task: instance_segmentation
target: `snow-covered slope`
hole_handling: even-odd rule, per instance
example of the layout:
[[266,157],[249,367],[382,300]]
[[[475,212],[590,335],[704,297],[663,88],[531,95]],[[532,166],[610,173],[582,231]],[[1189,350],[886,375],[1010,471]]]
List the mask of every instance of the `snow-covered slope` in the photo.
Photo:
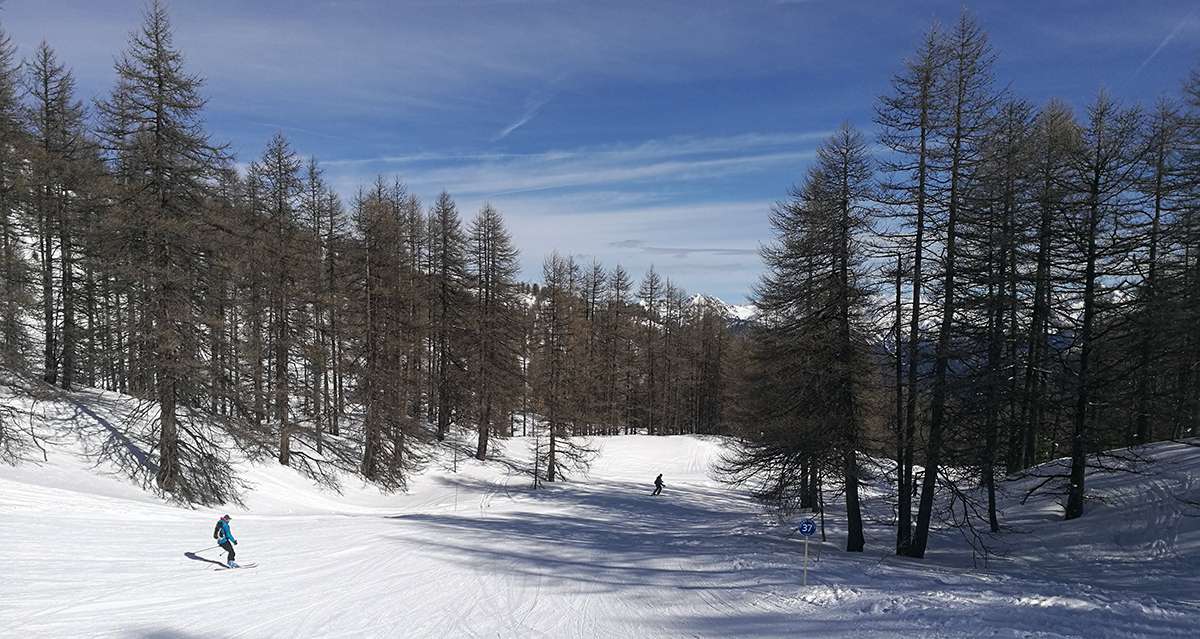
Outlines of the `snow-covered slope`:
[[716,310],[725,316],[730,323],[736,324],[748,322],[757,318],[759,313],[757,307],[752,304],[729,304],[716,297],[700,294],[696,294],[687,299],[690,306],[706,306]]
[[[1200,498],[1200,449],[1169,443],[1148,451],[1162,461],[1138,475],[1094,477],[1087,517],[1061,523],[1055,504],[1039,498],[1021,506],[1016,484],[1003,516],[1012,527],[1000,540],[1010,556],[976,568],[965,545],[952,533],[938,533],[926,562],[892,557],[890,528],[870,527],[867,554],[847,555],[832,511],[829,543],[815,543],[808,587],[801,585],[802,544],[788,526],[766,515],[743,494],[714,482],[708,470],[724,448],[715,438],[624,436],[597,440],[600,451],[589,476],[533,491],[527,478],[500,464],[458,460],[458,472],[438,462],[413,481],[410,493],[387,495],[348,477],[341,495],[315,487],[292,471],[270,463],[242,469],[252,486],[245,508],[231,510],[239,560],[259,566],[235,571],[218,569],[216,549],[185,556],[209,546],[216,510],[191,510],[163,503],[118,476],[96,474],[86,447],[66,436],[47,447],[47,463],[0,468],[0,636],[5,637],[719,637],[1019,636],[1024,637],[1195,637],[1200,620],[1200,511],[1185,502]],[[79,403],[102,416],[102,394],[79,394]],[[661,472],[667,485],[663,497],[650,497],[650,481]],[[526,444],[517,438],[504,445],[510,458],[520,459]],[[81,410],[72,419],[86,426],[95,419]]]

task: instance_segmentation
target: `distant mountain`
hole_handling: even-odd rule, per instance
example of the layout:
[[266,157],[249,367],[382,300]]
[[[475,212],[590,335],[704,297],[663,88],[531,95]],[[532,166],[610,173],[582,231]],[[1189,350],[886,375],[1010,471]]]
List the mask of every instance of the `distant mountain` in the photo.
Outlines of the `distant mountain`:
[[691,307],[702,306],[713,309],[724,315],[731,326],[740,327],[752,323],[758,316],[758,308],[752,304],[729,304],[716,297],[700,294],[695,294],[687,300]]

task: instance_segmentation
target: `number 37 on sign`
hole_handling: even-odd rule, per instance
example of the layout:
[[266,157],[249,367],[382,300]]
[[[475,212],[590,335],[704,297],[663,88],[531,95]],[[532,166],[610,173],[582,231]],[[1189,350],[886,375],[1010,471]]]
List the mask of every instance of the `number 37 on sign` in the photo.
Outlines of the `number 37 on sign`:
[[816,533],[816,524],[811,518],[802,522],[797,530],[804,538],[804,563],[802,583],[805,587],[807,585],[808,555],[808,546],[809,538]]

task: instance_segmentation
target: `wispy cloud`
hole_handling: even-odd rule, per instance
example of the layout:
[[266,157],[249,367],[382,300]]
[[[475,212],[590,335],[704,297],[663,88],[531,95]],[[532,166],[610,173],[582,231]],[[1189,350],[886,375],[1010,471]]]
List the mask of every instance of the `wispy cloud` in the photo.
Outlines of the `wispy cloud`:
[[754,133],[719,137],[679,137],[647,140],[638,143],[583,147],[526,154],[480,153],[437,153],[336,160],[323,163],[340,183],[353,187],[374,173],[397,173],[418,192],[445,190],[463,196],[490,196],[552,190],[609,188],[619,186],[624,189],[649,182],[659,185],[744,174],[794,165],[798,168],[813,156],[815,143],[827,134],[823,132]]
[[323,163],[335,184],[344,192],[358,187],[376,173],[396,173],[417,193],[426,199],[444,188],[455,197],[465,218],[487,201],[501,211],[521,252],[523,276],[537,279],[543,257],[552,251],[598,260],[610,266],[619,262],[637,278],[656,262],[683,287],[737,300],[759,274],[758,242],[769,234],[768,213],[774,193],[729,193],[723,186],[759,172],[785,175],[777,179],[779,192],[786,188],[788,175],[799,175],[813,156],[816,145],[828,131],[760,132],[720,136],[675,136],[630,142],[552,149],[534,153],[446,152],[342,159]]
[[427,152],[359,158],[342,158],[322,162],[327,166],[438,164],[444,162],[526,160],[558,161],[584,157],[595,158],[608,158],[612,161],[622,161],[671,157],[737,153],[745,150],[775,147],[811,147],[831,134],[830,129],[805,132],[749,133],[729,136],[678,136],[652,139],[634,143],[617,143],[551,150],[533,153],[481,152]]
[[[652,265],[656,265],[662,274],[688,290],[715,294],[733,302],[746,293],[762,267],[755,246],[769,231],[768,213],[771,202],[764,199],[708,201],[683,204],[672,201],[658,202],[638,198],[614,199],[614,193],[589,191],[551,194],[535,193],[486,198],[502,213],[517,245],[521,247],[522,269],[526,277],[537,278],[543,258],[552,251],[574,255],[585,263],[596,259],[608,267],[620,263],[636,280]],[[477,209],[484,200],[464,197],[458,201],[463,214]]]
[[702,247],[678,247],[652,246],[641,240],[628,239],[610,243],[611,247],[618,248],[635,249],[646,254],[671,256],[678,258],[686,258],[695,255],[732,256],[751,255],[759,255],[759,249],[755,248]]
[[294,134],[301,134],[305,136],[312,136],[334,140],[353,140],[354,138],[338,135],[312,129],[268,122],[248,121],[251,125]]

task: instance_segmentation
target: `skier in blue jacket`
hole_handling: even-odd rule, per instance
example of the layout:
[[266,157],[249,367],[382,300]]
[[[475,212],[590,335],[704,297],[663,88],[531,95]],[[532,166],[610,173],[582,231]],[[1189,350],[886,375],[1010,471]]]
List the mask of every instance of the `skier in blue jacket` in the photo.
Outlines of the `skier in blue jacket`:
[[225,513],[217,522],[214,531],[214,536],[218,541],[218,545],[228,552],[227,567],[234,568],[238,567],[235,561],[235,552],[233,546],[237,544],[237,539],[231,534],[229,523],[231,516]]

